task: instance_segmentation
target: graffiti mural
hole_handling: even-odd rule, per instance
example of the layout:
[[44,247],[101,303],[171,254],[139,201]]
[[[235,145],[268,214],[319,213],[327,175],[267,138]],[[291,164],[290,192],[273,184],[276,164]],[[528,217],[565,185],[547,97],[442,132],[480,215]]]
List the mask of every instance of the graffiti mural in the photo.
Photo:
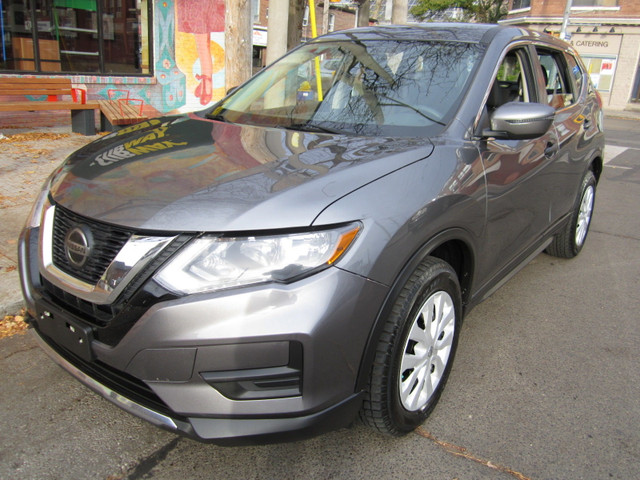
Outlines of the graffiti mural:
[[176,53],[177,65],[186,77],[187,103],[183,111],[199,109],[222,97],[224,93],[224,25],[225,11],[224,0],[176,0],[177,27],[176,32]]
[[160,0],[156,5],[154,22],[155,72],[157,84],[161,86],[160,92],[156,92],[150,100],[152,105],[161,112],[166,112],[183,106],[185,102],[185,75],[176,67],[175,54],[175,39],[174,35],[175,13],[175,6],[173,0]]

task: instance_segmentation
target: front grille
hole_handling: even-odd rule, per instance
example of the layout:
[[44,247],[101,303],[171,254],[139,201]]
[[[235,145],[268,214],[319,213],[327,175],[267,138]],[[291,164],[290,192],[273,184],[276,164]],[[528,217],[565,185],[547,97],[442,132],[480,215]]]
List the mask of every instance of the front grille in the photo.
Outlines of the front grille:
[[168,301],[178,297],[165,290],[150,280],[153,274],[173,255],[193,237],[188,234],[183,234],[178,236],[168,245],[129,282],[113,304],[99,304],[87,301],[72,294],[54,284],[39,274],[39,285],[37,289],[43,299],[76,316],[77,320],[94,327],[94,337],[100,341],[111,346],[116,345],[140,317],[153,305],[161,301]]
[[92,303],[75,296],[58,287],[43,277],[41,275],[40,279],[43,289],[48,295],[48,299],[63,308],[67,309],[87,322],[94,326],[102,327],[106,326],[117,313],[112,305],[105,305]]
[[[106,224],[100,223],[67,210],[58,205],[55,212],[53,232],[53,262],[56,267],[63,271],[92,285],[97,284],[103,274],[133,233],[132,231]],[[90,230],[92,239],[91,251],[85,264],[80,268],[75,267],[69,260],[65,251],[65,239],[69,231],[77,226],[84,226]]]
[[122,371],[115,369],[104,363],[99,361],[86,361],[50,340],[47,336],[39,333],[42,339],[61,356],[90,377],[117,393],[133,401],[150,409],[168,416],[174,419],[186,421],[186,418],[176,414],[157,396],[149,386],[140,380]]
[[[94,339],[111,346],[116,345],[135,323],[150,307],[159,302],[177,298],[177,296],[165,290],[150,280],[155,272],[186,243],[194,236],[190,234],[179,234],[139,271],[131,278],[126,278],[126,284],[116,299],[110,304],[94,303],[77,296],[43,276],[38,274],[39,282],[37,290],[42,299],[47,301],[75,316],[79,322],[93,327]],[[132,235],[152,235],[158,232],[136,231],[106,224],[78,215],[58,205],[54,214],[53,236],[53,263],[57,268],[94,286]],[[64,242],[69,230],[77,227],[91,237],[92,250],[86,264],[80,269],[73,267],[66,255]]]

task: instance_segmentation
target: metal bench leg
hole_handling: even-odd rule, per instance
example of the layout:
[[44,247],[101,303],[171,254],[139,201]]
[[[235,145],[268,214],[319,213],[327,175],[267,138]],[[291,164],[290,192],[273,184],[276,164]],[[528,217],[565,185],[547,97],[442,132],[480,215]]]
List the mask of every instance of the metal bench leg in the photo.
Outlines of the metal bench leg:
[[101,111],[100,116],[100,131],[103,132],[112,132],[118,129],[113,125],[111,123],[105,115]]
[[95,122],[95,113],[93,109],[84,109],[82,110],[71,110],[72,124],[72,131],[75,133],[79,133],[85,135],[96,135]]

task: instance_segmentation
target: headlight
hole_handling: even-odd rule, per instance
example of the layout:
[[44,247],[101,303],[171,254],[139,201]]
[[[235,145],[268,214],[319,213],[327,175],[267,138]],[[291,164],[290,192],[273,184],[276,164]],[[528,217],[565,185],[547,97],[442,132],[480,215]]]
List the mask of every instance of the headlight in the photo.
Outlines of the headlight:
[[176,293],[189,294],[205,292],[265,282],[286,282],[332,264],[346,251],[356,237],[361,228],[359,222],[334,229],[274,236],[239,237],[234,238],[218,237],[202,237],[193,241],[156,274],[155,279],[164,287]]

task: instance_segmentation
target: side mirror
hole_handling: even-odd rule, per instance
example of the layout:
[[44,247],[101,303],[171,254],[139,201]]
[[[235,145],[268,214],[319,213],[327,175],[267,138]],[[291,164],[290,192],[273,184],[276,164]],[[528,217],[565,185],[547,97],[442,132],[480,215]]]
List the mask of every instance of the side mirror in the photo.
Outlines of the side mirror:
[[504,139],[519,140],[536,138],[541,136],[546,133],[551,126],[555,116],[555,109],[550,106],[537,103],[509,102],[497,108],[490,116],[491,129],[485,129],[482,133],[483,137],[493,137],[499,139]]

